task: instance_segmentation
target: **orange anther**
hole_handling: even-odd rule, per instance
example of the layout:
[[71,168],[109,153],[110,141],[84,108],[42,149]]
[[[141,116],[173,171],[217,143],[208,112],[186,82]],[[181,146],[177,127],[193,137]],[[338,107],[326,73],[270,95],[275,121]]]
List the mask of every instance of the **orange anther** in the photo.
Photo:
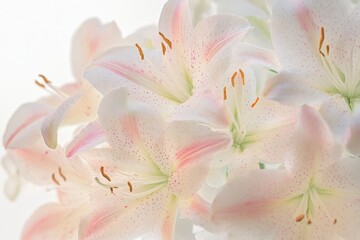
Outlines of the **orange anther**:
[[166,47],[164,43],[162,41],[161,45],[162,49],[162,54],[165,55],[166,51]]
[[240,75],[241,75],[242,83],[243,87],[245,84],[245,75],[242,69],[239,69]]
[[295,218],[296,223],[297,222],[301,222],[305,217],[305,215],[303,214],[300,215]]
[[237,72],[234,72],[231,78],[231,83],[233,88],[235,85],[235,79],[237,75]]
[[138,50],[141,60],[144,60],[144,54],[142,49],[139,44],[136,43],[135,45]]
[[60,185],[60,184],[56,178],[54,172],[52,175],[52,179],[55,184]]
[[109,181],[111,181],[111,178],[105,173],[104,168],[102,165],[100,168],[100,171],[103,177],[107,179]]
[[260,99],[258,96],[255,101],[251,104],[251,108],[254,108],[257,103],[258,103]]
[[38,74],[39,77],[43,79],[43,80],[46,84],[50,84],[51,82],[52,81],[48,80],[49,79],[42,74]]
[[62,172],[62,170],[59,166],[58,170],[59,174],[62,178],[65,182],[66,181],[66,177],[65,176]]
[[168,38],[167,39],[163,33],[159,32],[159,34],[165,42],[169,47],[171,50],[172,48],[172,43]]
[[132,192],[133,191],[133,187],[131,183],[129,181],[127,182],[129,189],[129,191]]

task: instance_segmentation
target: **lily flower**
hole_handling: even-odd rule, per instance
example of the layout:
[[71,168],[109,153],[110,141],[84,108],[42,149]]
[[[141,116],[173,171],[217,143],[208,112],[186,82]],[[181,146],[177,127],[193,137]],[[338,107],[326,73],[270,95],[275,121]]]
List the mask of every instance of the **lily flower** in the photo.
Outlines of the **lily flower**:
[[[193,28],[188,0],[169,0],[164,7],[159,22],[159,38],[162,42],[157,49],[147,49],[137,43],[133,46],[115,48],[94,61],[85,73],[85,77],[104,95],[112,89],[125,86],[129,88],[130,93],[142,89],[142,93],[133,94],[138,97],[140,96],[147,101],[155,101],[172,107],[186,102],[197,92],[202,92],[215,83],[218,79],[223,77],[224,70],[228,67],[229,59],[233,57],[232,53],[236,52],[241,59],[251,61],[255,58],[260,59],[266,58],[270,53],[263,51],[259,55],[257,47],[238,44],[251,29],[246,19],[233,15],[217,15],[205,18]],[[153,93],[157,97],[151,96],[149,92]]]
[[320,112],[328,123],[335,134],[342,136],[348,127],[349,123],[354,111],[358,109],[360,97],[360,81],[358,77],[360,71],[359,64],[358,39],[359,33],[358,29],[359,19],[359,4],[355,8],[351,1],[341,1],[314,0],[310,1],[279,1],[274,6],[271,21],[272,38],[275,51],[284,67],[283,72],[272,81],[269,81],[267,97],[287,103],[301,105],[306,103],[320,105]]
[[[231,140],[227,134],[216,132],[195,122],[174,122],[167,124],[156,108],[128,100],[127,89],[121,88],[108,93],[103,99],[99,108],[99,120],[106,133],[109,148],[97,148],[82,152],[80,156],[89,163],[95,173],[97,183],[103,187],[103,191],[96,191],[91,198],[91,214],[81,222],[79,239],[111,239],[115,238],[130,239],[152,232],[156,235],[156,239],[172,239],[176,216],[179,203],[195,194],[200,187],[207,174],[213,154],[226,149],[231,145]],[[85,139],[91,135],[85,134],[84,139],[76,141],[86,144],[90,141]]]
[[43,98],[36,102],[24,104],[14,114],[8,124],[3,140],[5,148],[19,148],[27,146],[39,136],[38,132],[40,128],[48,146],[55,148],[57,144],[57,128],[62,124],[72,124],[90,120],[96,117],[97,106],[100,99],[99,93],[86,81],[81,76],[83,70],[95,56],[109,48],[122,42],[121,34],[117,27],[114,23],[103,25],[96,19],[90,19],[81,26],[75,34],[73,39],[72,56],[72,68],[77,82],[66,85],[60,88],[56,87],[53,82],[45,76],[40,74],[39,79],[35,81],[36,85],[45,90],[51,93],[50,97]]
[[[295,137],[289,143],[290,150],[285,157],[284,168],[274,169],[254,170],[246,176],[240,176],[227,184],[221,191],[212,204],[212,220],[219,225],[232,236],[237,236],[241,239],[255,238],[260,239],[288,239],[290,236],[295,239],[333,239],[337,238],[350,239],[360,234],[358,226],[360,207],[360,178],[358,172],[360,162],[358,158],[342,158],[343,149],[334,143],[332,135],[326,124],[314,109],[303,105],[300,115]],[[238,194],[234,195],[235,190]]]
[[196,120],[215,129],[220,129],[230,135],[233,140],[233,145],[223,160],[221,157],[222,164],[234,164],[243,169],[254,168],[258,168],[259,162],[276,163],[281,162],[282,156],[286,150],[287,143],[293,132],[297,109],[268,99],[257,93],[257,84],[255,74],[249,67],[235,68],[236,66],[231,65],[225,75],[229,76],[224,81],[220,80],[215,84],[215,89],[195,96],[186,103],[179,107],[179,111],[175,113],[171,119],[184,120]]
[[272,8],[273,0],[211,0],[217,4],[217,14],[234,14],[242,16],[247,18],[247,19],[254,28],[254,33],[249,36],[245,41],[261,46],[272,48],[270,32],[270,19],[272,12]]
[[50,149],[43,143],[42,139],[38,139],[29,149],[8,149],[7,154],[13,164],[14,164],[19,175],[29,182],[36,185],[45,186],[50,190],[56,190],[58,202],[49,203],[42,206],[33,213],[24,226],[21,238],[23,240],[48,239],[49,238],[56,240],[65,239],[76,239],[80,221],[87,213],[89,206],[89,196],[94,186],[92,186],[94,181],[88,166],[79,159],[72,159],[75,161],[69,161],[64,157],[64,152],[60,147],[54,150]]

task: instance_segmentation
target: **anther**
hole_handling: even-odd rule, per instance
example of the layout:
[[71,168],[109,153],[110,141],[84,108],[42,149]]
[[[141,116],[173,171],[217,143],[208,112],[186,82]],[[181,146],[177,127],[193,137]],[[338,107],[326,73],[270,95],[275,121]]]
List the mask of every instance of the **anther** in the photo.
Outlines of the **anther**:
[[59,166],[58,170],[59,174],[66,183],[66,178],[64,174],[63,175],[62,170]]
[[129,189],[129,191],[132,192],[133,191],[133,187],[131,183],[129,181],[127,182]]
[[135,45],[139,53],[141,60],[144,60],[144,54],[142,49],[139,44],[136,43]]
[[324,27],[321,27],[320,34],[319,47],[319,51],[321,55],[325,57],[325,56],[321,49],[324,42],[325,36],[325,32]]
[[48,80],[49,79],[42,74],[38,74],[39,77],[43,79],[43,80],[46,84],[50,84],[51,82],[52,81]]
[[164,43],[162,41],[161,45],[162,49],[162,54],[165,55],[166,51],[166,47]]
[[296,223],[297,222],[301,222],[305,217],[305,215],[303,214],[301,214],[295,218]]
[[260,99],[258,96],[255,101],[251,104],[251,108],[254,108],[257,103],[258,103]]
[[237,75],[237,72],[234,72],[231,78],[231,83],[233,88],[235,85],[235,79]]
[[334,226],[337,222],[337,219],[335,218],[333,222]]
[[165,42],[169,47],[171,50],[172,48],[172,43],[168,38],[167,39],[163,33],[159,32],[159,34]]
[[111,187],[109,188],[112,194],[114,194],[114,189],[119,188],[117,187],[113,186],[115,187]]
[[331,46],[327,45],[326,48],[327,55],[329,55],[330,51],[330,47]]
[[309,219],[307,222],[308,225],[311,225],[312,223],[313,222]]
[[111,181],[111,178],[104,172],[104,168],[102,165],[100,168],[100,171],[103,177],[107,179],[109,181]]
[[52,175],[52,179],[55,184],[60,185],[60,184],[56,178],[54,172]]
[[245,83],[245,75],[242,69],[239,69],[239,72],[242,80],[242,84],[244,87]]
[[36,82],[34,83],[40,87],[45,89],[46,88],[44,84],[41,83],[36,80],[33,82]]
[[227,94],[226,85],[223,89],[223,99],[226,100],[227,98]]

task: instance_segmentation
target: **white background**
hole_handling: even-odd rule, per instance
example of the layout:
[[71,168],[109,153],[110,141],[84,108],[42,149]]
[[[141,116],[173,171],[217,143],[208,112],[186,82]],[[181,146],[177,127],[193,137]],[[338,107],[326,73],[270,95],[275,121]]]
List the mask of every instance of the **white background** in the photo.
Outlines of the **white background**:
[[[0,0],[0,113],[0,132],[2,137],[7,122],[11,115],[19,105],[25,102],[32,101],[45,94],[42,90],[34,85],[34,80],[39,73],[43,73],[59,86],[66,82],[73,81],[70,66],[70,46],[72,34],[83,21],[91,17],[98,17],[103,23],[115,20],[125,36],[131,33],[141,26],[157,23],[163,5],[166,0]],[[27,188],[25,192],[21,193],[17,201],[9,203],[1,190],[0,195],[0,240],[13,240],[20,239],[21,230],[25,221],[36,208],[51,198],[51,194],[42,189],[32,188]],[[7,174],[0,168],[0,189],[2,190]],[[1,148],[0,156],[4,156],[4,149]]]

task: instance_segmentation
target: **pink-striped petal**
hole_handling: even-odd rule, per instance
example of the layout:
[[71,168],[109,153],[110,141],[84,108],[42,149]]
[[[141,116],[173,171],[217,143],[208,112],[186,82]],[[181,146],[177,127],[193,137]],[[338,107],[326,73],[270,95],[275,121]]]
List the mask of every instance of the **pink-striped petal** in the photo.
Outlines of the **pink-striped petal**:
[[79,100],[80,96],[81,95],[75,95],[71,97],[70,97],[53,112],[53,113],[46,117],[42,123],[41,130],[44,140],[47,146],[53,149],[57,148],[57,140],[58,142],[57,136],[57,132],[60,125],[71,107]]
[[102,126],[99,121],[95,121],[90,123],[82,129],[80,133],[75,136],[73,140],[69,143],[66,149],[66,155],[69,159],[70,158],[90,148],[100,144],[106,142],[106,135],[104,130]]

